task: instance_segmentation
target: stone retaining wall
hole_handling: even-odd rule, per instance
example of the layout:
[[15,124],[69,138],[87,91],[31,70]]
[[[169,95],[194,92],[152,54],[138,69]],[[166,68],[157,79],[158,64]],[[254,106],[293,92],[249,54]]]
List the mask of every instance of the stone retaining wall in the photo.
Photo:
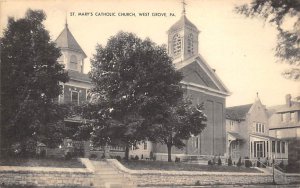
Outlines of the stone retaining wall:
[[[121,164],[115,159],[109,159],[108,162],[121,172],[130,177],[136,184],[140,186],[167,185],[194,185],[198,181],[202,185],[230,184],[243,184],[241,185],[250,184],[258,184],[269,183],[273,181],[272,174],[268,173],[247,173],[225,172],[203,172],[181,171],[169,171],[147,170],[132,170],[128,169]],[[292,176],[286,176],[286,183],[291,183],[300,182],[299,174]]]
[[0,166],[0,184],[5,185],[17,185],[44,186],[85,186],[87,187],[91,185],[92,179],[94,175],[94,171],[88,159],[80,159],[82,163],[87,167],[85,168],[63,168],[41,167],[29,167],[7,166]]

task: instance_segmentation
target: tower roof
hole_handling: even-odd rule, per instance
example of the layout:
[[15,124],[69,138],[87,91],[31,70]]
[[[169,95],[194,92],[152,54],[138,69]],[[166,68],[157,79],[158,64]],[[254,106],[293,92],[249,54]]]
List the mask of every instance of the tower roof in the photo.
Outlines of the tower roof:
[[169,32],[176,31],[185,27],[189,27],[197,31],[198,33],[199,31],[195,25],[190,21],[187,18],[185,14],[183,14],[180,19],[181,20],[179,20],[174,24],[172,25],[168,31]]
[[78,52],[82,53],[85,56],[83,57],[87,57],[85,53],[77,42],[72,34],[69,29],[67,23],[64,29],[60,34],[55,41],[58,47],[62,49],[69,49]]

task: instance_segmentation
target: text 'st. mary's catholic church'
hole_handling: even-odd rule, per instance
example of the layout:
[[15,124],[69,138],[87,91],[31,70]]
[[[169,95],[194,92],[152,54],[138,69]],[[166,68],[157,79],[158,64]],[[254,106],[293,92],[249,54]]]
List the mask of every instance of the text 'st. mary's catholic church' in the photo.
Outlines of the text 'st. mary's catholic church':
[[[225,86],[215,72],[198,52],[198,46],[199,42],[198,37],[200,32],[196,26],[187,18],[183,2],[183,9],[181,17],[175,24],[173,24],[167,32],[168,36],[168,53],[173,58],[173,62],[177,70],[181,71],[184,77],[181,83],[186,95],[192,98],[193,104],[204,103],[205,111],[207,118],[206,128],[200,135],[196,135],[186,141],[186,146],[182,149],[172,149],[173,157],[183,157],[189,155],[224,155],[226,151],[225,106],[226,98],[229,94],[229,90]],[[68,70],[70,78],[70,82],[64,84],[64,91],[62,96],[60,96],[60,101],[67,102],[71,102],[77,104],[86,101],[87,91],[91,86],[89,78],[83,73],[84,61],[86,55],[71,33],[67,25],[56,40],[57,46],[61,48],[63,54],[59,60]],[[154,154],[158,160],[167,160],[167,149],[166,145],[158,144],[154,144],[145,140],[144,145],[130,151],[131,155],[142,155],[146,158],[150,156],[150,153]],[[76,123],[76,118],[70,122]]]

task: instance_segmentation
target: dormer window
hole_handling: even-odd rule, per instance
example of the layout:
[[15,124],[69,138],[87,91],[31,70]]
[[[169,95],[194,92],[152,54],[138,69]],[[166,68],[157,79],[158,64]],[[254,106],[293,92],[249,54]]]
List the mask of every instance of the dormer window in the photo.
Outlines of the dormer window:
[[181,38],[177,33],[173,38],[173,54],[175,55],[179,55],[181,52],[181,47],[182,45]]
[[70,59],[70,69],[75,70],[77,70],[78,64],[78,63],[77,59],[75,55],[72,55]]
[[193,55],[194,54],[193,39],[193,34],[189,34],[187,41],[187,50],[189,54]]

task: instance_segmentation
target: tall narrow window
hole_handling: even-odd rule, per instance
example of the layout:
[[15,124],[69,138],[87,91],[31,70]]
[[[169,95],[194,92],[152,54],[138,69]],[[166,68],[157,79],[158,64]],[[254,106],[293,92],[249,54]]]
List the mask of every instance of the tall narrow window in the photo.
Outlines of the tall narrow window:
[[70,58],[70,69],[75,70],[77,70],[78,64],[78,63],[77,59],[75,55],[72,55]]
[[177,55],[181,53],[182,44],[181,39],[181,38],[177,33],[173,38],[173,51],[174,55]]
[[296,122],[296,112],[291,112],[291,120],[292,122]]
[[280,153],[280,149],[281,145],[280,147],[280,141],[277,141],[277,153]]
[[147,150],[147,142],[148,141],[144,142],[144,150]]
[[282,142],[282,151],[281,149],[282,153],[285,153],[285,142]]
[[76,91],[71,91],[71,103],[75,105],[79,105],[79,93]]
[[189,34],[187,41],[187,50],[189,54],[194,54],[194,49],[193,42],[194,38],[193,40],[193,34]]
[[199,145],[198,141],[198,137],[196,137],[195,148],[198,148],[198,143]]
[[272,141],[272,152],[275,153],[275,141]]

